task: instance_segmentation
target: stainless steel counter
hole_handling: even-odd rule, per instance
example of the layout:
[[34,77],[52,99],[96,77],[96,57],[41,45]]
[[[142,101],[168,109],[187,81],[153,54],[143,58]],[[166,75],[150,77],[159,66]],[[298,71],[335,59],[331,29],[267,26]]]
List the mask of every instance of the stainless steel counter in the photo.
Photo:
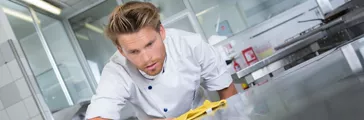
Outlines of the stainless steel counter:
[[[321,26],[310,29],[301,33],[296,37],[290,40],[283,44],[277,46],[278,51],[274,54],[246,68],[241,70],[231,76],[235,79],[234,83],[241,83],[243,78],[249,84],[261,78],[263,78],[269,75],[270,77],[278,75],[272,75],[276,70],[280,71],[289,69],[296,65],[313,57],[312,53],[317,55],[316,56],[322,53],[335,47],[340,46],[346,42],[358,37],[359,36],[364,34],[364,30],[361,28],[364,28],[364,8],[358,8],[328,23]],[[306,60],[306,56],[311,57]],[[301,62],[294,63],[298,61]]]
[[267,83],[260,86],[254,87],[245,92],[228,99],[228,108],[219,111],[215,114],[204,118],[207,120],[362,120],[364,117],[364,103],[364,83],[362,66],[364,63],[363,55],[364,51],[364,37],[351,43],[329,51],[290,69],[275,77]]

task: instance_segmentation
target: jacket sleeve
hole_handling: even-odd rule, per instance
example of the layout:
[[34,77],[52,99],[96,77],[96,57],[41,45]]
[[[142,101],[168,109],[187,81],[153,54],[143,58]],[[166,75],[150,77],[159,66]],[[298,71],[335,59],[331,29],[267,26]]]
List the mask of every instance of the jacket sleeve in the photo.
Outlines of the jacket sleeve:
[[200,36],[201,35],[196,35],[192,38],[194,39],[193,47],[192,49],[194,58],[195,58],[200,66],[201,70],[201,77],[205,80],[203,80],[202,84],[204,88],[210,91],[215,91],[220,90],[226,88],[232,83],[232,79],[231,76],[227,70],[227,66],[225,62],[221,57],[217,50],[212,46],[205,42]]
[[123,67],[118,68],[118,66],[114,63],[108,63],[103,70],[101,77],[100,82],[97,88],[96,93],[91,99],[91,103],[88,107],[86,114],[86,119],[88,119],[98,117],[110,119],[120,119],[120,113],[121,109],[125,106],[126,102],[127,99],[130,98],[130,94],[127,88],[127,84],[122,75],[126,73],[124,69],[121,68]]

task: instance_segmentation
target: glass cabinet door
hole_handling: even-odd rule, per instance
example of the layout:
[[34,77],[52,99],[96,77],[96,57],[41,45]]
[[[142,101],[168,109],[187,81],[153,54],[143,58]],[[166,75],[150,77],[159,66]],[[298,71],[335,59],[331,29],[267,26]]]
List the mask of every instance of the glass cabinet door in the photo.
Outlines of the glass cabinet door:
[[182,30],[190,32],[196,33],[196,32],[188,16],[187,15],[180,17],[180,18],[173,21],[169,23],[164,25],[165,28],[173,28]]
[[[64,28],[62,23],[58,20],[54,19],[42,14],[35,12],[34,18],[44,22],[37,23],[41,30],[44,38],[47,43],[52,54],[55,62],[58,68],[66,88],[69,92],[65,94],[69,94],[74,104],[79,103],[90,99],[93,94],[92,88],[91,88],[86,76],[84,72],[73,48],[70,42],[70,40]],[[56,88],[48,86],[50,85],[46,85],[41,87],[49,89]],[[59,101],[55,101],[54,102],[52,98],[52,105],[58,103]],[[44,75],[51,74],[46,71],[43,71]],[[39,79],[45,81],[39,83],[47,83],[45,79]],[[53,92],[50,90],[46,92]],[[44,77],[43,75],[38,77]],[[48,83],[51,84],[53,83]],[[48,99],[50,98],[45,98]]]
[[[5,2],[7,3],[3,3],[3,9],[5,9],[9,12],[5,12],[12,28],[17,39],[21,45],[24,51],[25,56],[26,56],[34,75],[35,75],[37,83],[41,90],[42,95],[43,95],[48,106],[52,110],[56,110],[64,108],[70,106],[70,103],[68,103],[65,94],[60,87],[60,85],[48,59],[46,53],[43,48],[39,37],[33,24],[33,21],[30,13],[27,8],[10,2]],[[16,13],[24,17],[15,16],[13,13]],[[47,21],[45,21],[35,21],[39,23]],[[53,102],[58,104],[52,104]]]
[[70,27],[74,34],[78,44],[81,49],[92,72],[97,83],[98,83],[102,69],[107,62],[108,62],[110,57],[116,52],[116,48],[113,44],[111,40],[107,39],[104,34],[104,28],[108,21],[108,16],[114,8],[118,6],[117,2],[114,0],[107,0],[83,12],[72,17],[68,20]]
[[[38,13],[34,11],[30,12],[28,8],[14,3],[10,1],[4,1],[0,3],[0,7],[6,15],[17,40],[18,40],[23,50],[32,71],[36,79],[36,82],[45,101],[51,111],[54,112],[70,106],[76,103],[81,102],[85,99],[90,99],[93,92],[89,85],[74,51],[69,42],[68,37],[61,23],[57,20]],[[48,50],[45,45],[49,47]]]

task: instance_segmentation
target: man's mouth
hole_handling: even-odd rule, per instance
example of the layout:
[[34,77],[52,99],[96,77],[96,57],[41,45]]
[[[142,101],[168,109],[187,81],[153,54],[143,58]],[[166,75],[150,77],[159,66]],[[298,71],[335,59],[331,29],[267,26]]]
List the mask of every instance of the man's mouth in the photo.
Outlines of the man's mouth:
[[154,63],[149,65],[145,68],[148,70],[152,70],[156,68],[157,63]]

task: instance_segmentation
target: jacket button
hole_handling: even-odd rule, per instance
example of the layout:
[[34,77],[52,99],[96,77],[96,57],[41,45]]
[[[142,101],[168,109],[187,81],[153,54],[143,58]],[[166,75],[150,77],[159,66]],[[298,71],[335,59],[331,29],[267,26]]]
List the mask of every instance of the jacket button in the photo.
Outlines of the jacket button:
[[152,88],[152,86],[148,86],[148,89],[151,90]]
[[169,110],[166,108],[164,108],[164,112],[167,112]]

